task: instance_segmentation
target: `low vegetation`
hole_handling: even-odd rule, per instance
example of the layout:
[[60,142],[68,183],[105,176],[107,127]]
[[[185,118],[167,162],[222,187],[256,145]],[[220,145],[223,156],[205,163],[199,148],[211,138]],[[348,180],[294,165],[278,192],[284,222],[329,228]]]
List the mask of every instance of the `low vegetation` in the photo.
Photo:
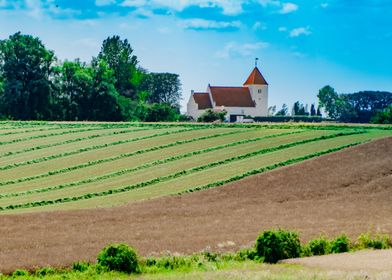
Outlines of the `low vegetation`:
[[9,275],[0,275],[0,279],[34,279],[38,278],[59,279],[95,279],[99,278],[108,279],[117,279],[125,277],[130,274],[143,275],[149,275],[162,274],[169,275],[176,272],[187,273],[198,271],[218,270],[238,267],[239,264],[253,262],[259,265],[263,263],[275,263],[284,259],[311,256],[317,256],[334,253],[340,253],[354,250],[371,248],[376,249],[386,249],[391,248],[392,244],[388,236],[379,234],[373,235],[369,233],[360,235],[356,242],[351,242],[344,234],[330,240],[323,236],[309,241],[306,245],[301,245],[299,235],[295,232],[283,229],[271,229],[261,233],[257,239],[253,248],[243,249],[234,253],[216,253],[208,251],[188,256],[174,255],[141,258],[133,248],[125,244],[112,244],[107,246],[98,254],[96,264],[81,262],[74,263],[70,269],[57,269],[46,267],[31,271],[18,269]]

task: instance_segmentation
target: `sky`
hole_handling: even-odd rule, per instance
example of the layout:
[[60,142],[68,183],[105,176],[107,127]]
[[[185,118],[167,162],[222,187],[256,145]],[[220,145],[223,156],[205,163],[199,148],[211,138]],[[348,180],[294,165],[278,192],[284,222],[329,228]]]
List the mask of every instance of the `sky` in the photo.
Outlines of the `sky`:
[[208,84],[219,86],[241,86],[254,67],[255,57],[259,58],[258,66],[269,84],[269,106],[277,105],[278,109],[285,103],[290,107],[298,100],[304,103],[316,103],[318,90],[326,85],[330,85],[340,93],[350,93],[362,90],[381,90],[392,91],[392,0],[177,0],[0,0],[0,39],[6,39],[17,31],[39,37],[48,49],[53,50],[60,61],[79,59],[87,62],[98,54],[103,40],[112,35],[120,35],[122,39],[128,39],[141,66],[151,72],[179,73],[182,85],[182,111],[186,110],[186,106],[191,90],[205,91]]

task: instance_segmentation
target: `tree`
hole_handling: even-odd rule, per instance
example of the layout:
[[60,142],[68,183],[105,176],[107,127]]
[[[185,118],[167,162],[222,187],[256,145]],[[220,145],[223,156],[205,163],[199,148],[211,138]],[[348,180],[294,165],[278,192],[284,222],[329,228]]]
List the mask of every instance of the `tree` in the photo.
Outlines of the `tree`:
[[140,85],[140,89],[147,92],[147,96],[146,101],[149,103],[164,103],[169,105],[175,108],[179,108],[179,104],[181,96],[181,83],[179,79],[179,75],[171,73],[150,73],[145,75]]
[[390,105],[390,106],[383,110],[376,113],[376,115],[372,118],[371,122],[377,124],[392,124],[392,105]]
[[127,39],[121,40],[119,36],[112,36],[103,41],[102,47],[100,52],[98,56],[98,60],[104,60],[114,72],[115,82],[115,87],[121,95],[129,97],[133,99],[137,99],[137,90],[139,79],[139,75],[137,67],[137,57],[133,54],[133,50]]
[[50,80],[55,59],[54,53],[46,49],[39,39],[29,35],[23,35],[19,32],[11,36],[7,39],[0,41],[0,69],[3,91],[0,102],[2,106],[3,113],[11,118],[24,120],[45,119],[51,119],[52,115],[51,109],[52,101],[52,85]]
[[281,109],[276,113],[276,116],[287,116],[288,112],[288,106],[285,104],[283,104]]
[[169,121],[167,122],[177,121],[179,117],[179,115],[176,109],[175,109],[169,105],[164,103],[155,103],[153,104],[146,104],[145,107],[145,111],[143,115],[142,120],[148,122],[154,122]]
[[317,111],[316,115],[318,116],[322,116],[321,111],[321,107],[319,106],[317,107]]
[[197,121],[200,122],[208,122],[221,121],[223,122],[227,113],[228,112],[224,110],[219,112],[216,112],[211,109],[208,109],[199,117]]
[[317,96],[319,100],[320,107],[325,109],[329,117],[335,119],[339,117],[339,111],[338,107],[340,106],[342,102],[338,95],[335,91],[331,86],[328,85],[319,90],[319,92]]
[[315,105],[313,104],[311,104],[310,113],[311,116],[316,116],[316,112]]
[[297,116],[305,116],[309,114],[310,113],[307,113],[304,105],[298,101],[294,103],[292,113],[293,111],[292,115]]
[[268,109],[268,115],[271,116],[275,115],[276,109],[276,105],[272,106],[271,105]]

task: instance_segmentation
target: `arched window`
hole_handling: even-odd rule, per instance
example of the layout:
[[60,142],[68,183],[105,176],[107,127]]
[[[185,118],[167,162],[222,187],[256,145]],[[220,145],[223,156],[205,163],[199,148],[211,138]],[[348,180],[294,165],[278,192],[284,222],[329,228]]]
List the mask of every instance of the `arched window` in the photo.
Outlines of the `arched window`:
[[262,93],[262,90],[260,89],[258,89],[258,93]]

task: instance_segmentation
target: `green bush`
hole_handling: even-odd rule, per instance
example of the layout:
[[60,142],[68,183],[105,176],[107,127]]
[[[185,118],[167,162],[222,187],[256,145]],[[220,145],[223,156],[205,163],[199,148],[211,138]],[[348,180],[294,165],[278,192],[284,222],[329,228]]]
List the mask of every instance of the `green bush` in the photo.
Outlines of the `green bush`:
[[227,113],[228,112],[224,110],[220,112],[216,112],[211,109],[207,109],[197,120],[199,122],[212,122],[219,121],[223,122]]
[[347,252],[349,251],[350,241],[348,237],[344,234],[338,236],[335,240],[331,241],[331,252],[334,253],[342,253]]
[[90,265],[89,263],[81,262],[75,262],[77,263],[73,263],[72,268],[73,271],[82,272],[86,271],[86,269],[87,271]]
[[136,251],[132,248],[125,244],[111,244],[102,250],[99,254],[97,258],[99,265],[109,270],[113,271],[117,271],[131,273],[139,272],[139,268],[138,257]]
[[[12,277],[28,276],[29,274],[29,272],[25,270],[19,269],[18,269],[14,271],[12,275]],[[1,278],[1,273],[0,276]]]
[[275,263],[283,259],[299,257],[301,252],[301,246],[299,238],[297,233],[289,231],[282,229],[277,230],[272,230],[264,231],[258,238],[256,242],[256,250],[258,257],[264,257],[264,261],[270,263]]
[[38,276],[42,277],[44,276],[51,275],[55,273],[55,270],[53,268],[47,267],[45,267],[40,269],[34,273]]
[[386,249],[390,247],[391,242],[388,235],[384,235],[376,234],[374,237],[369,233],[365,234],[361,234],[358,238],[357,242],[357,246],[361,249],[367,248],[382,249]]
[[308,245],[311,255],[324,255],[330,253],[330,242],[324,237],[319,237],[321,238],[311,240]]

